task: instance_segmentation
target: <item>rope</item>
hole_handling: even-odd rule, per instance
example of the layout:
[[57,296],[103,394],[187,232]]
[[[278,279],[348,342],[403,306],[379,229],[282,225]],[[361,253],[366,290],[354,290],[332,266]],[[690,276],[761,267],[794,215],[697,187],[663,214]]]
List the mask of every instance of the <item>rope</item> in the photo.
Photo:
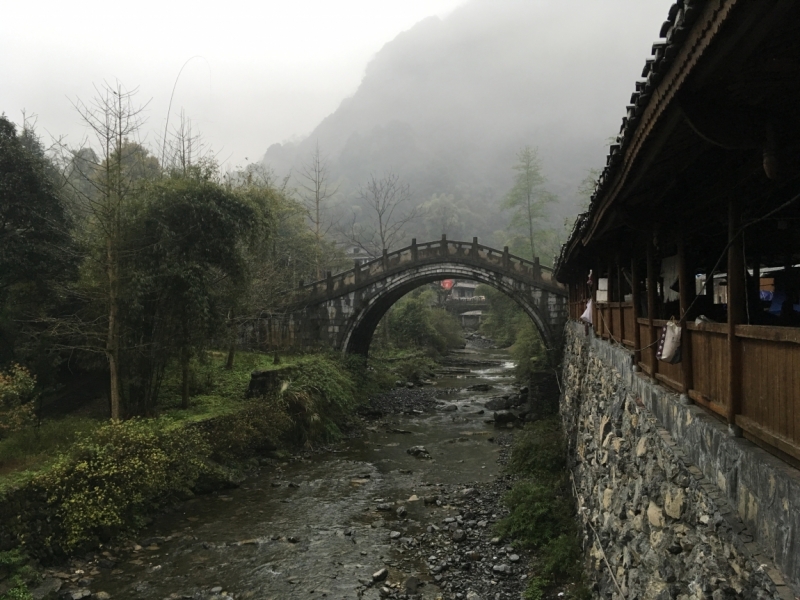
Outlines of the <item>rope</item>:
[[[620,595],[621,595],[623,599],[626,597],[621,588],[615,576],[602,545],[599,535],[589,519],[587,517],[584,522],[589,526],[594,534],[601,552],[604,561],[608,569],[609,574]],[[570,469],[570,476],[573,490],[576,500],[578,499],[578,494],[575,482],[574,474]]]
[[[611,339],[619,345],[623,345],[623,342],[614,337],[612,332],[609,328],[604,318],[602,311],[598,310],[598,313],[602,322],[603,326]],[[656,345],[661,340],[657,340],[652,343],[644,347],[640,348],[634,348],[634,352],[640,352],[651,347]]]

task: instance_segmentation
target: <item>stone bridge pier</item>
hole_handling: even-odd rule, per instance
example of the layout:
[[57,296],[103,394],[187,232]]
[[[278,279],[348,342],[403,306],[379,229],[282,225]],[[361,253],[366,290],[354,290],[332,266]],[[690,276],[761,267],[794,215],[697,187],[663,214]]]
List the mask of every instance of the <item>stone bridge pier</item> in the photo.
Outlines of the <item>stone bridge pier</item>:
[[476,237],[472,243],[448,241],[444,235],[441,240],[420,244],[413,240],[411,246],[389,253],[385,251],[381,258],[336,275],[329,274],[325,280],[303,285],[289,293],[288,311],[279,318],[271,318],[268,335],[272,346],[317,347],[326,346],[348,353],[367,355],[374,332],[381,319],[397,300],[419,286],[444,279],[467,279],[490,285],[512,298],[533,321],[547,347],[552,350],[560,348],[562,332],[568,316],[567,290],[553,278],[551,269],[539,265],[538,259],[532,262],[510,254],[507,247],[501,251],[478,244]]

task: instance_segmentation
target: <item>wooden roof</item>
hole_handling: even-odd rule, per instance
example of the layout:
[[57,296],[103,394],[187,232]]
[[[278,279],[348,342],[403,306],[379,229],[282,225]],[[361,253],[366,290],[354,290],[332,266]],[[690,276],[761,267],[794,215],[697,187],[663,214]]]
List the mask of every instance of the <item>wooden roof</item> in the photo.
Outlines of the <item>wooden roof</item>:
[[[744,221],[759,219],[800,192],[800,3],[789,0],[684,0],[673,5],[660,31],[662,39],[653,45],[653,56],[647,60],[616,141],[612,144],[588,212],[579,216],[557,263],[556,276],[564,283],[583,271],[605,251],[618,253],[633,245],[640,236],[656,233],[667,239],[680,232],[701,266],[709,253],[718,253],[726,238],[727,201],[736,195],[744,200]],[[800,202],[795,202],[753,227],[748,240],[766,263],[784,264],[787,252],[796,253]]]

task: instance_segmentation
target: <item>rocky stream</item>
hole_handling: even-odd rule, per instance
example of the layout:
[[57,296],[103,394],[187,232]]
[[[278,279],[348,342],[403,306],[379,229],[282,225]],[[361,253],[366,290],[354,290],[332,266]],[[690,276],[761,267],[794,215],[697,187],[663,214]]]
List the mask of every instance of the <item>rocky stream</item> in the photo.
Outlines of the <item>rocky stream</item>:
[[524,398],[513,385],[513,364],[503,351],[474,347],[448,357],[431,387],[399,388],[373,400],[365,416],[365,432],[323,452],[310,453],[283,461],[267,460],[237,488],[190,499],[171,512],[158,517],[134,543],[107,548],[49,572],[38,597],[45,592],[61,598],[246,600],[391,598],[493,600],[519,598],[526,584],[528,556],[495,536],[493,525],[505,514],[501,499],[511,484],[502,471],[512,438],[509,411],[501,411],[495,424],[495,411],[516,404],[524,412]]

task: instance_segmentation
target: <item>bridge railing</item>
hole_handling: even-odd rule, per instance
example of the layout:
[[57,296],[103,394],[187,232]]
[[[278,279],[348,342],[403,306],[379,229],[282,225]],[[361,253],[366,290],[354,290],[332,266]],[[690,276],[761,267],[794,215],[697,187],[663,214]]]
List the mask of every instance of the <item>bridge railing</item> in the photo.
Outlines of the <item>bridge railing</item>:
[[329,273],[325,279],[305,284],[301,281],[299,287],[292,291],[291,296],[293,300],[307,299],[342,295],[360,287],[367,285],[391,272],[413,265],[450,260],[461,263],[473,263],[485,266],[490,265],[503,272],[520,279],[541,284],[559,291],[565,292],[563,286],[555,280],[552,269],[541,265],[538,258],[532,261],[510,254],[507,246],[501,251],[494,248],[479,244],[476,237],[470,242],[448,240],[443,236],[441,240],[417,244],[415,239],[410,246],[391,252],[384,251],[383,256],[335,275]]

